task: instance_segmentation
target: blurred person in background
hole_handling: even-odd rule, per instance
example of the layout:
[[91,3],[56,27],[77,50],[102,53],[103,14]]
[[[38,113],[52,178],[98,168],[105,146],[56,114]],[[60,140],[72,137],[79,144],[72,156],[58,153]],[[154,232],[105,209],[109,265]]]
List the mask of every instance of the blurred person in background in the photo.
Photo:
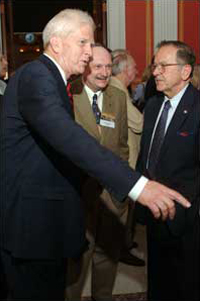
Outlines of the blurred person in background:
[[142,74],[141,81],[135,88],[133,92],[132,93],[132,97],[134,105],[138,108],[141,113],[142,113],[146,104],[145,101],[145,95],[146,85],[151,75],[151,64],[144,69],[144,70]]
[[199,91],[200,89],[200,64],[198,64],[194,66],[193,77],[192,75],[191,81],[192,85],[198,89]]
[[[134,169],[136,163],[139,151],[140,140],[142,131],[143,123],[143,116],[133,103],[129,93],[128,88],[134,80],[138,72],[137,69],[136,63],[134,59],[127,50],[123,49],[117,49],[112,52],[112,76],[110,80],[110,85],[118,88],[122,90],[126,95],[127,110],[128,130],[129,161],[130,166]],[[129,209],[127,226],[126,239],[126,243],[120,257],[120,261],[127,264],[135,266],[144,266],[145,264],[144,260],[138,257],[133,254],[134,252],[133,248],[137,246],[137,242],[134,242],[135,230],[134,205],[132,201],[129,205]]]

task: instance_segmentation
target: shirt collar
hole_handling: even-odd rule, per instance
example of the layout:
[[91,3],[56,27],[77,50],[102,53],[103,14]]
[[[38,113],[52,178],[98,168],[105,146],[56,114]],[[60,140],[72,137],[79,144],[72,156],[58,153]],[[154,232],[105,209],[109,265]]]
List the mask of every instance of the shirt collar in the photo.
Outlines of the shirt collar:
[[6,87],[6,83],[4,81],[0,80],[0,95],[3,95]]
[[170,100],[171,107],[174,109],[176,109],[176,108],[178,105],[181,99],[187,88],[189,84],[187,84],[180,92],[170,99],[166,96],[164,98],[164,103],[168,100]]
[[58,63],[50,56],[46,53],[43,54],[46,56],[55,64],[59,71],[61,75],[61,77],[62,77],[65,84],[66,85],[67,85],[67,81],[66,76],[64,71]]
[[86,84],[84,86],[85,90],[88,95],[90,99],[92,99],[95,93],[97,95],[97,99],[102,93],[102,91],[100,90],[96,92],[92,91]]

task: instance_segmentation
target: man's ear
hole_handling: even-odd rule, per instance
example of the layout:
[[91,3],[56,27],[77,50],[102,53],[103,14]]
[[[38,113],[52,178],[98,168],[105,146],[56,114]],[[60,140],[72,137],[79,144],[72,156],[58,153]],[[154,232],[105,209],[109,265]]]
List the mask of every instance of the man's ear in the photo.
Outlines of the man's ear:
[[182,74],[182,79],[184,80],[188,80],[190,77],[192,69],[191,65],[187,64],[183,66],[181,74]]
[[61,39],[58,37],[55,36],[51,37],[50,41],[50,45],[53,50],[55,53],[59,53],[61,48]]

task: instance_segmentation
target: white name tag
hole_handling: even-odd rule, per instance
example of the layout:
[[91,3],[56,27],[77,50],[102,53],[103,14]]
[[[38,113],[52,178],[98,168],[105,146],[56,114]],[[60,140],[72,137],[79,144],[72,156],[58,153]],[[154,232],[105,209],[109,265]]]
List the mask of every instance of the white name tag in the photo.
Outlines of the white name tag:
[[111,128],[115,128],[115,117],[112,115],[106,113],[102,113],[101,115],[100,124],[102,126]]
[[115,123],[116,122],[103,119],[100,119],[100,125],[105,127],[114,128],[115,128]]

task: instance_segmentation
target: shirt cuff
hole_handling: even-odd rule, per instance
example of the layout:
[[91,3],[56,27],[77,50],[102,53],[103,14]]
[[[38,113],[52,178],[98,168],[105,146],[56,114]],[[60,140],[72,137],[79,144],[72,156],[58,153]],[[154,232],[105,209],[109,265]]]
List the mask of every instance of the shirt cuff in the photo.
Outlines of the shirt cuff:
[[132,200],[136,201],[139,197],[144,188],[144,187],[147,183],[149,180],[145,177],[143,176],[142,175],[136,183],[131,190],[128,195]]

